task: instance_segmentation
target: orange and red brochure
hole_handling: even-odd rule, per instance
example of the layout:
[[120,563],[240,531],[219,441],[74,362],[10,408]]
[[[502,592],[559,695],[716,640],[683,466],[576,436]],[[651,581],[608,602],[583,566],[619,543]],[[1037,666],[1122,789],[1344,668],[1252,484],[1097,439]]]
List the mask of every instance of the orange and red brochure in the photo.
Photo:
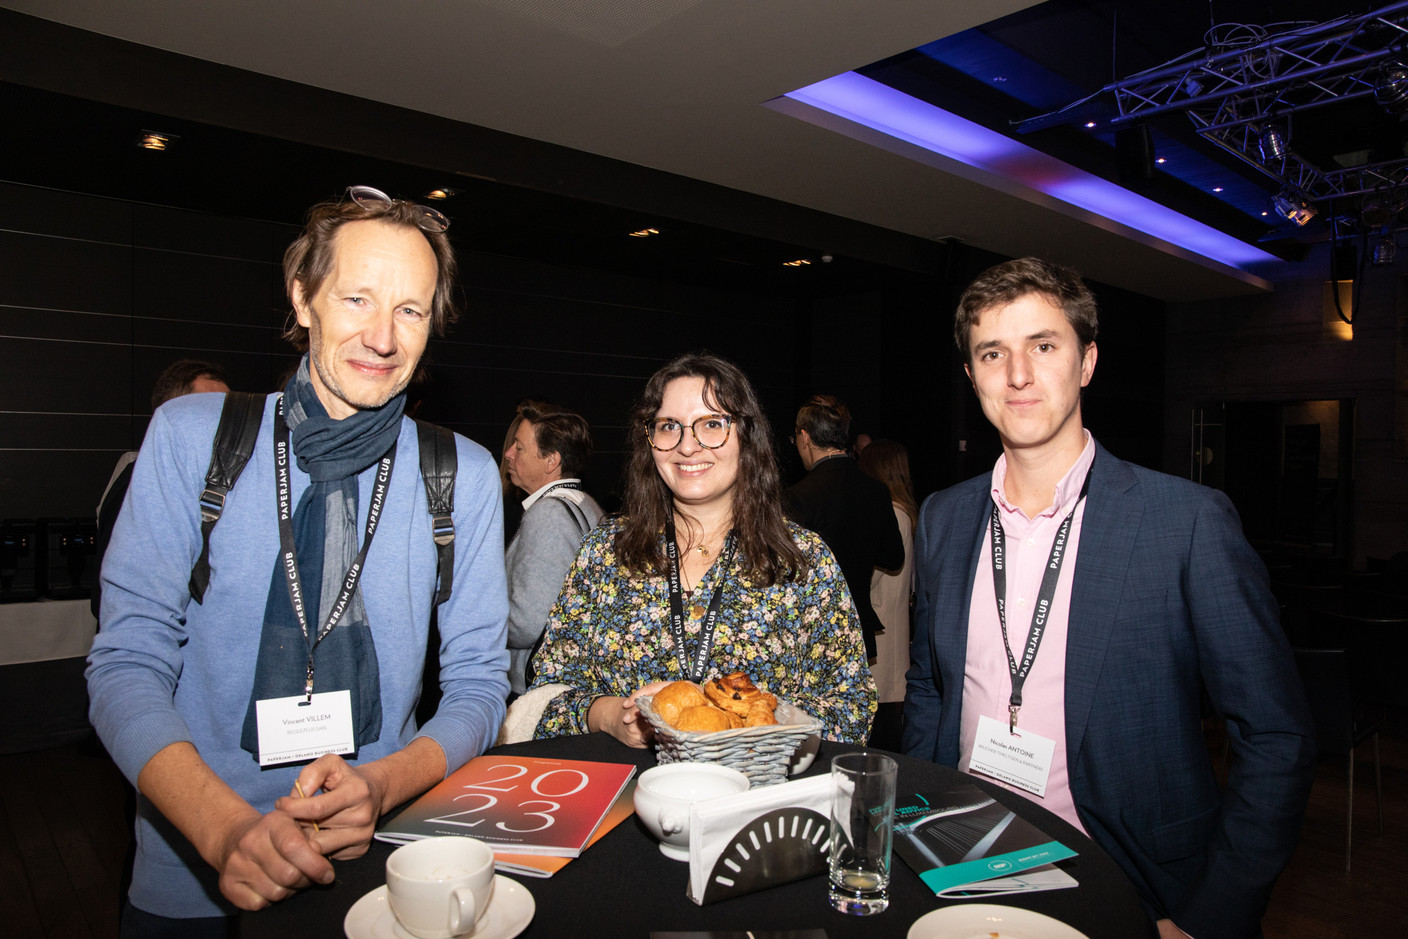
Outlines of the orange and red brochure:
[[[631,764],[488,755],[474,758],[377,830],[377,839],[397,844],[439,835],[461,835],[485,841],[498,855],[534,855],[546,860],[576,858],[600,828],[603,833],[630,814],[631,801],[617,803],[636,769]],[[545,867],[534,857],[530,866],[540,870]],[[615,820],[603,826],[610,814]]]
[[[498,871],[517,875],[543,878],[550,877],[569,863],[572,858],[543,855],[529,855],[501,853],[495,851],[495,866]],[[633,799],[636,783],[634,779],[629,781],[584,848],[590,847],[634,813]]]

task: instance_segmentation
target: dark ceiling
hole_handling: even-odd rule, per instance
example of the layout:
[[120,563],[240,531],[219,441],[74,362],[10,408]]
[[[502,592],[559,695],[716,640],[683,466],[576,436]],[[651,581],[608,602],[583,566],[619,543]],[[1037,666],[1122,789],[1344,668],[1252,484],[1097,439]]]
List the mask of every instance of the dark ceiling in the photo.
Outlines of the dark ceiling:
[[[346,184],[371,184],[401,198],[424,201],[430,191],[452,186],[453,196],[438,205],[452,220],[451,237],[460,250],[523,258],[561,265],[799,299],[855,293],[897,283],[928,282],[927,275],[835,254],[742,233],[505,184],[144,112],[0,82],[0,112],[6,115],[6,132],[0,136],[0,180],[298,226],[307,207],[321,200],[340,197]],[[169,148],[159,153],[136,145],[147,130],[170,137]],[[638,239],[628,233],[654,227],[660,234]]]
[[[1294,258],[1297,241],[1325,238],[1324,218],[1301,231],[1267,213],[1270,196],[1281,187],[1275,180],[1199,137],[1186,114],[1171,113],[1149,119],[1154,156],[1165,160],[1146,176],[1129,150],[1134,135],[1118,136],[1104,124],[1117,113],[1113,94],[1100,95],[1080,111],[1081,119],[1097,118],[1097,127],[1089,130],[1077,121],[1026,134],[1017,132],[1016,123],[1061,109],[1115,81],[1209,47],[1209,42],[1258,36],[1257,26],[1273,34],[1297,25],[1321,22],[1386,6],[1337,0],[1219,0],[1212,2],[1121,0],[1052,0],[880,62],[861,72],[1142,194],[1219,229]],[[1295,113],[1290,144],[1296,154],[1324,171],[1405,156],[1403,116],[1389,114],[1368,96]],[[1403,42],[1402,34],[1383,28],[1380,43]]]

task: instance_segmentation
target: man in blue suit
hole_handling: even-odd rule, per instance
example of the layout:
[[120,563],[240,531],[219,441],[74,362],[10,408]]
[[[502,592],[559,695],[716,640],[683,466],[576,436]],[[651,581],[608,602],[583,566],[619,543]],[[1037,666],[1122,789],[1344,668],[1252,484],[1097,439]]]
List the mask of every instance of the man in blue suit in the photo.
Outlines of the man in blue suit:
[[[960,299],[955,336],[984,413],[999,431],[1004,451],[993,472],[934,495],[923,505],[916,538],[917,606],[905,711],[904,751],[1003,783],[1075,823],[1120,864],[1141,894],[1163,937],[1256,937],[1273,883],[1293,851],[1313,772],[1314,732],[1264,567],[1245,540],[1235,511],[1222,493],[1123,462],[1100,447],[1082,426],[1080,394],[1095,370],[1097,318],[1094,297],[1074,271],[1030,258],[1001,264],[979,276]],[[1225,721],[1233,755],[1226,789],[1220,792],[1208,759],[1200,723],[1202,688]]]

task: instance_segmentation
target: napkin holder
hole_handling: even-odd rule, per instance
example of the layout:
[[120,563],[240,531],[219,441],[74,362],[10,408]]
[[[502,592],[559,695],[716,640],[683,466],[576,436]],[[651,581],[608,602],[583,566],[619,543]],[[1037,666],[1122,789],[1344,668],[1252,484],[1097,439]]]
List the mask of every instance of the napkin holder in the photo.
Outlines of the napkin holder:
[[688,895],[696,904],[703,905],[825,873],[828,865],[831,776],[826,774],[695,803],[691,808]]

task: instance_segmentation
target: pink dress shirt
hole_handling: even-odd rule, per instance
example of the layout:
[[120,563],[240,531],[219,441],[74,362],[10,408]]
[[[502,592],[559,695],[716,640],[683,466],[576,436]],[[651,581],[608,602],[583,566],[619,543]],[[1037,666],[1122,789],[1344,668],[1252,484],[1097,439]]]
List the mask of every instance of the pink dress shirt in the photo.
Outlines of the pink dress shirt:
[[[1023,688],[1023,702],[1018,717],[1018,730],[1026,729],[1056,742],[1045,797],[984,777],[1045,806],[1084,832],[1073,802],[1068,780],[1064,702],[1065,671],[1070,601],[1085,502],[1076,510],[1045,633]],[[1054,505],[1030,519],[1003,496],[1007,464],[1005,455],[997,460],[992,477],[992,497],[999,510],[1006,540],[1008,636],[1015,660],[1020,664],[1044,570],[1059,528],[1075,504],[1095,455],[1094,441],[1087,430],[1085,447],[1074,465],[1056,486]],[[983,715],[1007,723],[1011,689],[1011,675],[996,605],[989,532],[985,533],[971,599],[960,727],[960,770],[968,771],[979,719]]]

